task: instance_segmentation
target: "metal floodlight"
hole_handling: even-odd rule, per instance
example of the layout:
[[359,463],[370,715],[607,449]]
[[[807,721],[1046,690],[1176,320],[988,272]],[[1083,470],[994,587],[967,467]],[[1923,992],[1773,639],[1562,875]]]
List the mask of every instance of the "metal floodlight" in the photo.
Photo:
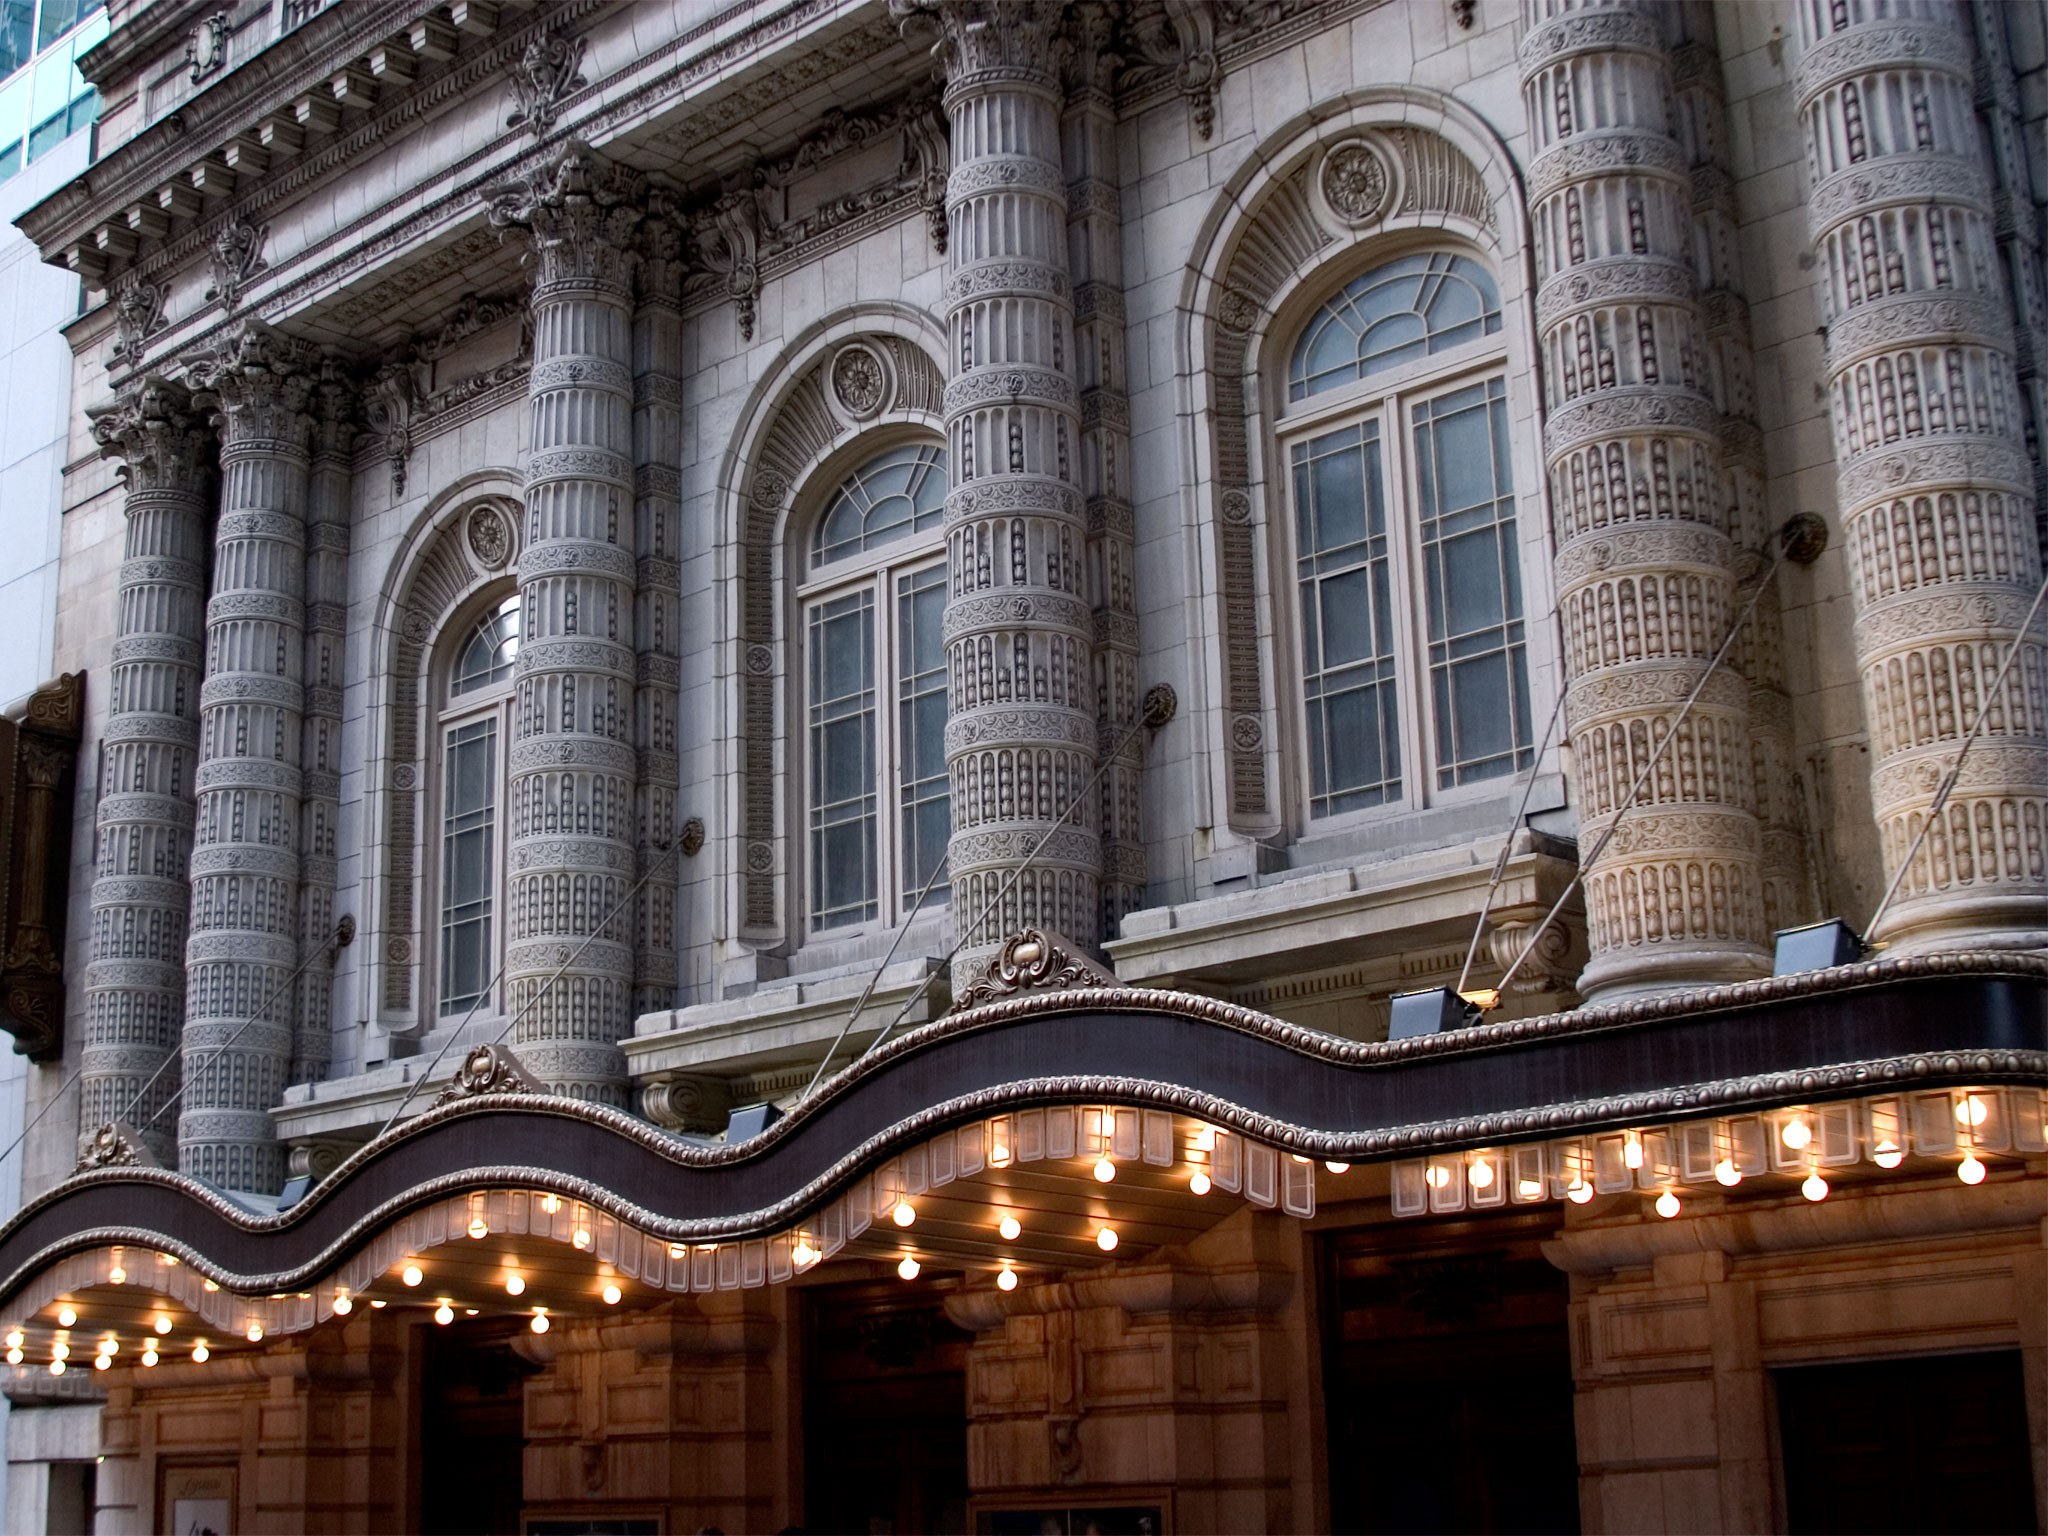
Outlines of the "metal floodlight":
[[1864,940],[1839,918],[1778,931],[1775,936],[1773,975],[1780,976],[1855,963],[1865,952]]
[[726,1137],[729,1144],[750,1140],[760,1135],[770,1126],[783,1117],[784,1111],[774,1103],[765,1102],[732,1109],[729,1114]]
[[1393,994],[1390,1000],[1390,1021],[1388,1039],[1392,1041],[1421,1037],[1464,1027],[1476,1019],[1477,1010],[1455,991],[1445,986]]

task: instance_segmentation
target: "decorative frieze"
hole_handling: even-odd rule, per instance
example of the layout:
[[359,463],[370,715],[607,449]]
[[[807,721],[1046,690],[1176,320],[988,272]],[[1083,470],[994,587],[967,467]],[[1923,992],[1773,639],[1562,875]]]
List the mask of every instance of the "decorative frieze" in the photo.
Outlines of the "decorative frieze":
[[526,538],[518,572],[523,621],[512,731],[505,1008],[515,1019],[513,1046],[524,1067],[556,1093],[626,1108],[626,1068],[618,1042],[631,1032],[636,971],[633,902],[642,802],[637,784],[636,521],[632,451],[632,285],[647,197],[642,177],[582,145],[574,145],[527,178],[488,193],[493,225],[523,234],[535,265]]
[[[1886,872],[1899,888],[1876,937],[1908,950],[1977,944],[2018,948],[2048,943],[2042,821],[2048,818],[2048,650],[2019,627],[2041,578],[2034,496],[2038,472],[2016,365],[2011,293],[1997,254],[1966,10],[1938,5],[1898,18],[1840,7],[1800,8],[1803,45],[1797,88],[1811,174],[1810,225],[1821,260],[1838,495],[1857,613],[1854,635],[1873,750],[1872,790]],[[1981,713],[1984,728],[1939,820],[1925,828],[1934,796]],[[1999,699],[1984,694],[2012,646],[2020,652]],[[1923,827],[1927,834],[1910,867],[1901,868]]]
[[168,1165],[175,1159],[172,1127],[161,1116],[178,1089],[176,1062],[187,1002],[185,967],[203,647],[206,496],[213,469],[213,443],[182,384],[145,376],[108,407],[88,411],[102,456],[118,461],[125,494],[125,534],[116,635],[110,660],[84,1014],[79,1123],[86,1136],[114,1120],[131,1122],[152,1156]]

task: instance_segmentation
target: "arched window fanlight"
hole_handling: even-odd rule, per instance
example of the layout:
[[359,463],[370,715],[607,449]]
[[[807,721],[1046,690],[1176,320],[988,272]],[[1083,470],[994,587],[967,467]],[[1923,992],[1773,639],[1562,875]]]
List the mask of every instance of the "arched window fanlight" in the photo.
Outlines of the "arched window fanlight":
[[499,607],[479,620],[457,656],[450,674],[450,695],[458,696],[489,687],[510,677],[519,642],[520,618],[518,597],[508,596]]
[[1289,372],[1290,400],[1299,400],[1501,331],[1501,301],[1493,277],[1474,258],[1447,252],[1428,252],[1398,258],[1358,276],[1324,304],[1305,326],[1291,357]]
[[844,482],[819,522],[812,543],[812,563],[814,567],[875,548],[938,525],[942,517],[947,478],[945,450],[941,447],[917,445],[890,450],[869,462]]

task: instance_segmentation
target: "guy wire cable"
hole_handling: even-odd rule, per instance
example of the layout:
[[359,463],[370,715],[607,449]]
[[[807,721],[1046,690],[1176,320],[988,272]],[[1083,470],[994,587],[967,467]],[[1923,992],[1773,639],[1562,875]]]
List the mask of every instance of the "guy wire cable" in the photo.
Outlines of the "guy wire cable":
[[1484,934],[1492,900],[1504,878],[1517,833],[1521,829],[1543,757],[1550,744],[1561,714],[1568,689],[1560,685],[1543,737],[1534,754],[1530,773],[1496,859],[1468,947],[1455,991],[1462,994],[1468,981],[1478,944]]

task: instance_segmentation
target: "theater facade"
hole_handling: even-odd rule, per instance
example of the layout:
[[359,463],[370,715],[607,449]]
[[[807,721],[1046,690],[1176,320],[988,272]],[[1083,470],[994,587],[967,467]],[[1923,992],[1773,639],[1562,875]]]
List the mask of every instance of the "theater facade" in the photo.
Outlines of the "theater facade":
[[0,1230],[10,1530],[518,1532],[2030,1529],[2048,1495],[2048,659],[2041,640],[2048,14],[2036,0],[1077,0],[128,0],[81,64],[104,102],[95,163],[21,220],[46,259],[80,277],[56,656],[60,673],[0,735],[0,1020],[32,1063],[22,1213]]

